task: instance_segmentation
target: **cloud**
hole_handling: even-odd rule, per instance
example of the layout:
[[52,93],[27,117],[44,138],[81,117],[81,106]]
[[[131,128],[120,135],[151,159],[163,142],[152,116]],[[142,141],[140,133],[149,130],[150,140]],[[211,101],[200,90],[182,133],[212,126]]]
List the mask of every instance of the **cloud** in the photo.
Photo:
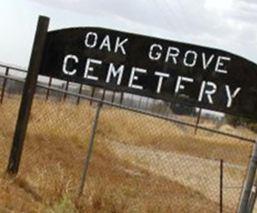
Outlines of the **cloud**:
[[253,0],[197,0],[186,0],[182,1],[176,0],[171,1],[167,0],[131,0],[127,1],[113,0],[96,0],[92,1],[86,0],[35,0],[39,3],[58,8],[62,8],[68,10],[79,13],[86,16],[97,17],[98,22],[102,18],[103,22],[109,26],[127,31],[132,31],[136,33],[144,33],[152,35],[159,36],[176,40],[210,46],[231,51],[251,59],[257,61],[257,57],[251,53],[257,52],[257,50],[254,45],[257,41],[257,29],[255,25],[257,17],[257,3]]

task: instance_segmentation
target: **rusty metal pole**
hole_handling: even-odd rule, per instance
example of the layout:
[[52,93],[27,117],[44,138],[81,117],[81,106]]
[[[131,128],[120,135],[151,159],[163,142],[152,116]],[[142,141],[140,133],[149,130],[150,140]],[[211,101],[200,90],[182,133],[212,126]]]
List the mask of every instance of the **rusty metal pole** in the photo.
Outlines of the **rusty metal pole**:
[[69,89],[69,83],[71,82],[67,81],[65,87],[65,92],[63,96],[63,101],[66,101],[67,96],[67,92]]
[[93,98],[95,94],[95,87],[91,87],[92,89],[91,93],[91,97],[92,99],[90,99],[90,105],[92,105],[93,101],[92,100]]
[[201,116],[202,108],[200,108],[198,113],[197,116],[197,120],[195,126],[194,133],[196,136],[198,128],[200,122]]
[[45,98],[46,102],[49,98],[50,90],[50,88],[52,84],[52,77],[49,77],[48,86],[48,88],[46,94],[46,100]]
[[[80,84],[79,91],[78,95],[79,94],[80,95],[82,91],[83,87],[83,84]],[[78,96],[76,104],[79,105],[80,101],[80,96]]]
[[[6,78],[4,78],[2,88],[0,101],[1,105],[3,102],[5,91],[6,86],[7,82],[8,79]],[[9,72],[9,67],[6,67],[5,77],[6,76],[8,76]]]

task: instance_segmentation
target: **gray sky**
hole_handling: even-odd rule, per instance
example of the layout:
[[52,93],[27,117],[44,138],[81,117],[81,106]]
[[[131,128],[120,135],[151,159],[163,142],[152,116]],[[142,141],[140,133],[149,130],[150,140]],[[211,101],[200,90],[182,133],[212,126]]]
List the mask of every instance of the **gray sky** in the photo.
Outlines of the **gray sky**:
[[6,63],[26,67],[28,66],[30,53],[38,15],[46,15],[51,18],[50,25],[50,30],[53,29],[81,26],[98,26],[163,38],[213,47],[229,51],[245,57],[257,63],[257,28],[255,23],[257,19],[257,0],[140,0],[78,0],[0,0],[1,10],[0,27],[1,31],[0,36],[0,61]]

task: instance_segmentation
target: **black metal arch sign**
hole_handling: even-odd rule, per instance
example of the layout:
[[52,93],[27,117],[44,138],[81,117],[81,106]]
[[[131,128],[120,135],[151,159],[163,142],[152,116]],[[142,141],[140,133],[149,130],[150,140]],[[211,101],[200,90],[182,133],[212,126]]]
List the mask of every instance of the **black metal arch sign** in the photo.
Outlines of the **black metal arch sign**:
[[105,88],[111,90],[126,92],[159,99],[167,101],[179,101],[189,105],[243,116],[253,118],[257,118],[257,65],[243,58],[227,52],[215,49],[151,37],[100,28],[72,28],[49,32],[47,36],[46,42],[40,74],[74,82]]

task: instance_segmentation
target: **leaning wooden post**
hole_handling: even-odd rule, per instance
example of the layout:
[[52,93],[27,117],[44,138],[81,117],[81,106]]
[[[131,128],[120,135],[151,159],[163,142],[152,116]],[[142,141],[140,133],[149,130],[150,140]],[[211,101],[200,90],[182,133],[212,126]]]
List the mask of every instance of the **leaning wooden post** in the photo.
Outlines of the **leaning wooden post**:
[[251,157],[247,174],[245,183],[243,189],[240,201],[240,205],[239,208],[238,213],[248,213],[248,208],[249,200],[251,193],[252,188],[254,183],[255,173],[256,175],[257,161],[257,139],[253,148],[253,152]]
[[22,98],[15,130],[14,136],[7,169],[7,173],[11,175],[16,175],[18,172],[22,153],[24,141],[28,124],[29,117],[36,87],[37,79],[42,59],[48,28],[49,22],[49,17],[40,16],[38,20],[37,28],[35,36],[34,41],[29,67],[25,83],[23,90]]

